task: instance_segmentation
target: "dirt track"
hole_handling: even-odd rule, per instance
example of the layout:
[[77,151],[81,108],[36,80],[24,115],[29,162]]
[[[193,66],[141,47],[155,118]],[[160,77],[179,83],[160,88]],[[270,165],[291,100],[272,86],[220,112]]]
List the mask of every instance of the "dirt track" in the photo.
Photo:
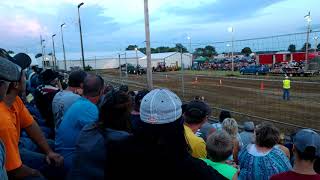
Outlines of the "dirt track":
[[[207,102],[214,107],[223,108],[242,113],[254,116],[257,116],[283,122],[289,123],[300,126],[309,127],[320,130],[320,92],[320,83],[315,82],[311,83],[299,82],[292,82],[291,97],[291,101],[282,101],[282,82],[275,80],[269,80],[265,76],[266,80],[262,80],[221,77],[212,77],[198,76],[196,81],[195,75],[184,75],[185,87],[185,95],[184,100],[189,100],[196,96],[204,96]],[[157,86],[170,88],[183,98],[182,93],[181,76],[177,73],[168,73],[167,75],[163,73],[155,73],[153,75],[154,85]],[[146,76],[140,76],[130,75],[128,79],[124,78],[129,85],[137,83],[141,86],[146,82]],[[119,74],[115,71],[104,71],[102,74],[107,78],[117,80],[119,81]],[[261,121],[261,119],[257,118],[248,117],[245,115],[234,114],[238,121],[242,121],[249,118],[255,121]],[[297,128],[279,124],[280,128],[291,132]],[[216,117],[220,111],[216,110],[213,113]],[[261,83],[263,83],[263,89],[261,89]]]

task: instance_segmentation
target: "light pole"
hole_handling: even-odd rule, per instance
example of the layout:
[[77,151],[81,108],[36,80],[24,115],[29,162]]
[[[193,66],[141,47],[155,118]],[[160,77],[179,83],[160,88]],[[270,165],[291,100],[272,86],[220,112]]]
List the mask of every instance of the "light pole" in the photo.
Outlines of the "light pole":
[[40,34],[40,39],[41,49],[43,64],[42,62],[44,68],[44,62],[45,60],[44,57],[45,59],[44,55],[44,51],[43,42],[46,40],[42,39],[42,37]]
[[53,53],[53,60],[54,64],[54,68],[55,70],[57,66],[56,61],[55,49],[54,38],[56,35],[57,34],[53,34],[52,37]]
[[309,13],[305,16],[304,17],[306,20],[308,24],[307,27],[307,37],[306,48],[305,61],[307,64],[308,56],[308,52],[309,46],[308,48],[309,44],[309,37],[311,28],[311,24],[312,18],[311,20],[310,10]]
[[192,67],[192,61],[193,55],[191,45],[191,38],[189,35],[187,38],[189,41],[189,51],[191,56],[190,61],[190,71]]
[[315,48],[314,52],[316,53],[317,51],[318,41],[319,37],[317,35],[314,37],[315,43]]
[[85,69],[85,65],[84,54],[83,46],[82,31],[81,26],[80,13],[80,9],[79,11],[80,7],[85,3],[81,2],[83,3],[78,4],[78,20],[79,24],[80,36],[81,47],[82,61],[83,69]]
[[63,50],[64,62],[64,67],[65,71],[67,71],[66,58],[65,50],[64,41],[63,32],[63,28],[65,25],[65,23],[64,23],[60,25],[61,29],[61,33],[62,43]]
[[145,27],[146,45],[147,64],[147,86],[149,90],[152,90],[153,88],[152,72],[151,67],[151,57],[150,40],[150,36],[149,19],[148,1],[149,0],[144,0],[144,11]]
[[227,47],[228,57],[230,57],[230,46],[232,45],[228,44],[226,45]]
[[231,44],[232,48],[231,57],[232,55],[231,59],[232,57],[232,73],[234,70],[234,28],[233,27],[229,27],[228,30],[228,32],[232,33],[232,40]]
[[137,66],[138,68],[139,62],[137,53],[138,49],[136,46],[135,50],[136,56],[136,60]]

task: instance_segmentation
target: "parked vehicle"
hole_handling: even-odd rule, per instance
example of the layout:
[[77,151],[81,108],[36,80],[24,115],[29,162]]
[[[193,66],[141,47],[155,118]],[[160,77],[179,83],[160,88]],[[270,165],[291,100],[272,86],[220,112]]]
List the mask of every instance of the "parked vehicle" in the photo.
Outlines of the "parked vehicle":
[[257,75],[262,74],[267,74],[269,72],[269,68],[266,66],[258,66],[252,65],[254,66],[249,66],[241,68],[240,70],[240,74],[253,74]]

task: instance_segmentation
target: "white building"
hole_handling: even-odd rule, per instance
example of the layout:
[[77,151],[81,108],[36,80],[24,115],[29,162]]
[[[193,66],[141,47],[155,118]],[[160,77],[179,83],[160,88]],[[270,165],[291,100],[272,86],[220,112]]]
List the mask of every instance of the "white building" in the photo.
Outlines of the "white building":
[[[157,53],[151,54],[151,67],[157,67],[158,63],[164,62],[167,67],[169,67],[176,66],[181,67],[181,58],[184,65],[184,68],[188,68],[191,66],[192,56],[190,53],[183,53],[181,57],[181,53],[177,52],[167,52],[165,53]],[[139,59],[139,64],[143,67],[147,67],[147,58],[146,56],[144,57]]]
[[[90,66],[94,69],[103,69],[118,68],[119,66],[119,54],[120,56],[120,64],[131,63],[129,64],[136,65],[138,60],[146,55],[139,51],[130,50],[132,51],[125,51],[103,52],[85,52],[85,64],[86,66]],[[66,53],[66,62],[67,70],[70,70],[72,66],[73,67],[82,67],[81,54],[82,53]],[[65,63],[63,59],[63,54],[61,53],[56,53],[57,63],[58,68],[61,69],[65,69]],[[41,57],[37,59],[38,63],[41,67],[43,63],[42,64],[43,58]],[[52,57],[51,59],[50,57],[50,63],[51,61]]]

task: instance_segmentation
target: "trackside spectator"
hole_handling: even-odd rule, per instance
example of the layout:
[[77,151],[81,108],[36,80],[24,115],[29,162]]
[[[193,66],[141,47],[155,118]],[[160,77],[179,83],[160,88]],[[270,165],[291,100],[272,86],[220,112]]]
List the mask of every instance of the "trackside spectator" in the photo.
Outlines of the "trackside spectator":
[[233,149],[233,142],[232,138],[226,131],[222,130],[223,131],[217,131],[212,134],[208,137],[207,143],[207,147],[208,159],[203,159],[207,164],[216,170],[221,174],[228,179],[233,180],[238,178],[237,172],[239,170],[226,162],[230,155],[232,155]]
[[240,152],[239,159],[240,170],[239,179],[260,180],[267,180],[273,175],[288,171],[292,168],[289,160],[282,150],[275,145],[279,142],[279,136],[280,134],[278,129],[271,124],[266,123],[262,123],[262,124],[256,127],[255,134],[255,144],[250,144]]
[[[26,59],[21,59],[17,60],[9,56],[12,62],[19,66],[20,69],[20,73],[18,82],[10,82],[9,86],[0,86],[2,95],[0,96],[4,97],[0,102],[0,112],[1,116],[0,131],[0,139],[4,142],[6,153],[6,158],[5,166],[10,179],[20,179],[30,177],[37,177],[41,180],[41,173],[46,172],[50,174],[51,167],[50,164],[60,166],[63,164],[63,158],[58,154],[54,153],[52,149],[50,148],[37,123],[33,119],[29,112],[24,105],[18,94],[25,89],[26,80],[24,71],[21,71],[27,68],[31,62]],[[18,147],[21,130],[24,129],[29,137],[38,145],[44,154],[33,152],[24,151],[23,153],[19,151],[19,147]],[[15,76],[14,71],[11,75]]]
[[223,119],[230,118],[231,118],[231,115],[229,111],[223,110],[220,112],[219,118],[219,122],[217,123],[212,124],[213,128],[217,129],[215,130],[220,130],[222,129],[222,125],[220,124],[225,120]]
[[144,96],[150,92],[147,90],[141,90],[141,92],[140,90],[134,98],[133,112],[132,110],[130,118],[132,129],[133,131],[138,129],[139,127],[140,122],[141,124],[140,113],[140,108],[141,102]]
[[206,163],[199,159],[193,158],[189,152],[189,148],[185,136],[182,117],[181,101],[177,95],[166,89],[155,89],[146,95],[142,100],[140,108],[140,115],[142,122],[142,128],[138,131],[134,132],[134,141],[132,147],[128,148],[127,162],[118,162],[127,168],[121,169],[120,174],[124,172],[129,173],[133,179],[171,179],[174,177],[179,177],[179,179],[226,179],[212,168],[206,165]]
[[196,158],[206,158],[207,154],[206,149],[206,145],[205,141],[201,138],[195,135],[195,134],[200,127],[206,122],[207,122],[209,114],[211,113],[209,108],[207,104],[202,101],[196,100],[192,100],[187,106],[184,115],[184,126],[186,139],[191,149],[191,155]]
[[65,159],[64,167],[68,171],[71,166],[77,139],[81,131],[84,126],[96,122],[98,119],[98,115],[99,113],[96,104],[102,94],[103,87],[103,83],[101,78],[95,75],[87,75],[84,81],[83,90],[83,97],[78,100],[74,103],[70,107],[65,114],[61,123],[57,131],[55,139],[55,145],[56,151],[60,153]]
[[229,160],[233,161],[234,163],[238,164],[238,155],[242,146],[242,142],[238,132],[238,125],[235,119],[231,118],[225,118],[223,122],[222,123],[222,129],[224,130],[232,137],[233,141],[233,155],[229,157]]
[[123,151],[126,151],[126,142],[130,136],[127,131],[131,130],[128,123],[131,109],[131,98],[124,91],[113,91],[113,90],[107,94],[100,109],[99,120],[97,123],[88,125],[84,127],[80,134],[74,155],[72,168],[70,172],[69,179],[85,180],[90,179],[119,179],[117,172],[121,170],[127,171],[123,167],[122,163],[116,163],[126,161]]
[[66,89],[59,92],[54,96],[52,104],[52,110],[53,112],[55,129],[57,129],[59,126],[62,120],[64,114],[73,103],[80,98],[83,93],[83,84],[84,80],[87,75],[86,72],[82,71],[74,71],[69,75],[68,82],[68,86]]
[[244,122],[244,131],[239,134],[241,138],[243,145],[244,149],[248,144],[250,144],[254,143],[254,123],[251,121],[247,121],[249,122]]
[[52,102],[55,95],[60,91],[59,87],[61,87],[61,86],[58,79],[59,74],[51,69],[47,69],[41,73],[39,77],[42,83],[40,86],[38,86],[34,93],[34,98],[37,109],[38,108],[41,115],[44,119],[46,123],[47,126],[53,130],[54,130],[54,120],[52,110]]
[[294,154],[295,159],[293,169],[290,171],[275,175],[271,177],[271,180],[292,180],[301,179],[316,180],[320,180],[320,175],[315,172],[314,167],[314,163],[316,159],[316,158],[320,156],[320,135],[313,131],[309,129],[302,129],[295,135],[294,140],[294,144],[293,148]]

